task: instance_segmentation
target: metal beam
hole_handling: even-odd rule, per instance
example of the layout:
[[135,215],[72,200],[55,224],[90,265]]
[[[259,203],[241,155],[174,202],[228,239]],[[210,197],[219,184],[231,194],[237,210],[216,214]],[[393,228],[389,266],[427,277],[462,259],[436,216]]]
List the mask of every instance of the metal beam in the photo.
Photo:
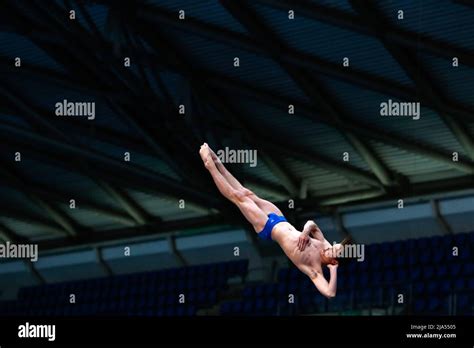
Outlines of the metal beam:
[[[140,206],[123,190],[117,187],[113,187],[108,183],[104,181],[100,180],[96,180],[96,183],[105,191],[118,202],[120,206],[124,208],[127,212],[134,220],[128,221],[128,224],[132,223],[132,225],[141,224],[145,224],[149,220],[153,218]],[[107,214],[112,217],[121,217],[120,221],[127,221],[125,216],[117,212],[115,214]],[[99,210],[95,209],[96,212],[105,211],[102,209]],[[80,205],[84,206],[83,201]]]
[[[104,216],[126,226],[132,226],[136,225],[136,221],[122,212],[111,207],[105,206],[83,197],[77,198],[77,193],[61,192],[49,186],[40,185],[36,183],[28,188],[29,192],[33,193],[38,196],[43,198],[48,201],[65,204],[71,199],[75,199],[80,209],[85,209]],[[11,182],[5,182],[6,186],[13,188],[18,188],[18,184]]]
[[367,184],[374,187],[381,187],[380,183],[375,176],[370,173],[325,156],[319,154],[302,147],[285,143],[277,143],[272,139],[268,139],[261,134],[260,133],[256,142],[261,146],[271,153],[282,155],[283,154],[303,161],[304,162],[321,167],[327,170],[341,175],[349,179]]
[[[293,9],[297,15],[323,22],[333,25],[365,35],[375,37],[380,34],[365,21],[360,17],[349,12],[331,7],[325,6],[309,0],[300,0],[296,2],[288,0],[256,0],[260,3],[279,10],[287,11]],[[386,36],[389,41],[402,46],[422,51],[451,60],[454,57],[458,57],[463,63],[474,67],[474,51],[459,47],[451,43],[438,40],[422,33],[415,33],[405,29],[397,27],[387,28]]]
[[[414,90],[398,83],[352,68],[348,70],[340,66],[340,64],[335,64],[313,56],[301,51],[291,50],[288,56],[282,54],[281,59],[295,66],[317,72],[354,84],[405,100],[410,101],[416,95]],[[152,22],[159,21],[184,31],[203,36],[229,44],[260,54],[268,54],[258,44],[246,36],[214,25],[201,22],[192,18],[187,18],[186,23],[176,19],[175,14],[167,10],[158,8],[153,6],[144,6],[143,9],[139,9],[137,14],[143,20]],[[474,119],[474,112],[465,105],[451,104],[450,110],[455,118],[464,119]],[[153,61],[157,57],[152,57],[148,53],[139,51],[134,53],[137,57],[149,61]],[[87,37],[88,43],[96,47],[103,43],[94,36]],[[96,1],[107,4],[108,0]],[[413,35],[409,33],[405,36],[409,38]],[[326,9],[329,11],[340,11],[333,9]],[[45,38],[50,38],[50,35],[44,35]],[[103,42],[109,47],[109,43],[105,41]],[[445,51],[441,48],[440,52],[445,53]],[[432,105],[426,104],[427,108]],[[415,41],[417,47],[419,43]],[[327,10],[323,9],[322,13]]]
[[462,158],[459,162],[453,162],[451,154],[447,152],[437,149],[432,146],[405,138],[388,132],[374,126],[352,120],[343,122],[338,122],[320,113],[315,113],[313,106],[307,103],[256,87],[251,85],[208,70],[202,69],[188,73],[189,67],[184,67],[172,60],[164,61],[162,56],[158,56],[154,62],[150,62],[150,64],[155,64],[159,63],[174,71],[192,79],[197,76],[204,76],[202,82],[210,85],[219,90],[225,90],[229,92],[233,92],[272,106],[281,110],[286,110],[289,104],[295,105],[297,111],[296,116],[306,118],[312,121],[322,122],[336,129],[346,132],[352,132],[360,137],[364,139],[371,139],[412,152],[445,164],[453,168],[466,173],[470,173],[474,172],[474,166],[470,160]]
[[17,243],[19,244],[24,243],[28,240],[27,239],[19,235],[4,224],[0,222],[0,237],[4,242],[9,241],[12,243]]
[[[108,129],[98,125],[94,125],[96,132],[93,137],[101,141],[128,148],[134,151],[149,155],[153,155],[153,151],[147,146],[141,142],[141,139],[133,137],[129,134],[125,135],[123,133]],[[249,186],[275,197],[280,200],[287,199],[289,196],[286,190],[282,187],[254,177],[250,176],[246,174],[241,180],[245,186]],[[124,219],[125,225],[134,222],[119,212],[108,212],[106,207],[98,207],[96,203],[86,202],[81,197],[81,206],[89,210],[95,211],[104,210],[104,215],[108,215],[113,219],[115,214],[117,219]],[[89,128],[78,122],[73,129],[69,129],[69,131],[75,131],[84,136],[89,136]],[[56,195],[49,199],[60,201],[64,201],[65,197],[61,198]],[[42,195],[52,190],[49,187],[41,191]],[[209,212],[208,208],[201,208],[199,212]],[[300,154],[293,154],[292,157],[299,158]],[[271,144],[267,144],[268,149],[272,147]],[[370,182],[375,182],[372,177]],[[4,122],[4,124],[15,125]],[[339,164],[335,162],[332,164]],[[59,124],[58,127],[62,128]]]
[[[218,91],[209,90],[204,92],[205,100],[207,100],[223,114],[239,130],[248,143],[252,146],[258,145],[255,141],[255,136],[250,128],[230,105],[229,101],[226,101],[224,97],[219,95]],[[299,189],[298,181],[290,171],[275,160],[273,156],[263,149],[260,146],[257,150],[262,159],[272,174],[276,177],[291,196],[297,196]]]
[[[270,54],[273,58],[288,74],[296,84],[313,102],[314,106],[326,113],[339,122],[343,122],[347,118],[338,107],[336,103],[330,104],[328,100],[330,97],[327,92],[323,92],[322,88],[316,80],[306,73],[286,63],[279,58],[281,53],[287,51],[288,47],[271,29],[267,27],[255,12],[249,7],[247,2],[243,1],[238,3],[227,0],[220,0],[220,2],[234,18],[242,24]],[[383,185],[389,186],[397,184],[395,176],[389,171],[387,167],[376,155],[372,149],[356,135],[351,132],[341,133],[351,144],[365,161],[379,179]]]
[[41,209],[45,211],[48,216],[55,222],[65,230],[65,232],[72,236],[78,235],[78,230],[82,227],[75,220],[55,206],[54,204],[35,194],[31,189],[32,185],[17,171],[13,169],[10,165],[0,160],[0,176],[2,176],[5,181],[13,183],[16,189],[20,191],[27,198]]
[[[346,69],[339,64],[329,62],[321,58],[310,55],[303,51],[292,49],[280,53],[281,60],[293,66],[323,74],[339,80],[347,82],[388,95],[396,97],[403,100],[411,101],[415,95],[414,90],[403,85],[379,76],[375,76],[355,68]],[[156,6],[148,5],[140,8],[137,12],[137,18],[140,18],[140,24],[144,24],[148,23],[153,27],[159,22],[179,30],[237,47],[260,55],[267,56],[269,55],[268,51],[257,42],[246,35],[234,32],[216,25],[211,24],[200,21],[188,16],[185,22],[179,20],[173,12]],[[449,106],[455,111],[455,117],[474,120],[474,113],[467,106],[454,104]],[[406,36],[412,40],[413,33],[408,33]],[[107,3],[106,0],[96,1],[102,3]],[[426,107],[432,107],[428,103]],[[470,56],[468,55],[461,55],[464,57]],[[292,7],[287,5],[287,9]],[[418,39],[413,42],[417,43]]]
[[[158,223],[153,223],[133,228],[127,228],[103,231],[79,238],[73,242],[66,240],[52,240],[40,242],[40,250],[47,250],[67,247],[72,246],[89,245],[140,237],[147,236],[155,236],[159,237],[161,233],[214,226],[220,225],[231,226],[241,226],[246,223],[243,217],[236,215],[231,217],[220,214],[195,218],[175,220]],[[467,176],[454,180],[450,179],[434,181],[413,185],[412,190],[406,193],[405,197],[414,197],[427,194],[461,190],[462,189],[471,189],[474,182],[472,176]],[[301,214],[307,211],[314,211],[314,208],[318,206],[321,197],[313,197],[306,200],[301,200],[295,201],[295,206],[298,206]],[[347,203],[362,202],[384,201],[393,197],[386,193],[376,198],[370,198],[366,197],[361,199],[361,192],[347,192],[346,194],[355,198],[354,200],[346,200]],[[281,202],[275,202],[277,206],[282,207],[287,206],[288,202],[285,201]]]
[[[411,151],[444,163],[464,172],[472,172],[473,168],[472,164],[466,163],[461,157],[461,162],[452,162],[450,154],[442,152],[426,145],[413,142],[383,131],[372,126],[356,124],[352,123],[341,125],[349,131],[351,130],[363,138],[373,139],[401,148]],[[292,101],[285,97],[273,95],[270,93],[256,89],[252,86],[247,86],[222,76],[216,76],[212,77],[212,73],[208,72],[203,72],[205,76],[211,76],[213,85],[221,89],[223,82],[225,88],[241,93],[247,90],[245,95],[253,98],[257,97],[259,101],[263,101],[277,107],[286,107],[289,103],[293,103],[301,112],[297,114],[315,121],[315,115],[308,105],[302,104],[297,101]],[[330,125],[333,125],[330,120],[322,119],[318,116],[316,120],[321,120]],[[236,91],[235,87],[240,85]]]
[[[149,170],[138,165],[128,166],[116,159],[85,149],[59,142],[53,139],[44,137],[31,131],[14,127],[4,124],[0,124],[0,134],[5,145],[26,149],[31,157],[38,158],[62,167],[67,167],[84,174],[103,179],[107,178],[111,182],[117,183],[121,186],[135,188],[145,192],[153,192],[169,196],[182,198],[199,205],[203,205],[207,208],[217,208],[223,204],[213,196],[203,192],[199,192],[161,174]],[[88,164],[87,168],[80,164],[78,160]]]
[[3,216],[32,225],[48,233],[60,236],[65,236],[65,231],[61,227],[56,224],[51,223],[50,221],[40,217],[33,216],[12,206],[6,205],[2,203],[0,206],[1,216]]
[[[125,134],[99,125],[94,125],[94,133],[93,137],[98,140],[118,146],[130,149],[133,151],[152,156],[155,153],[149,147],[142,143],[141,138],[136,138],[129,134]],[[282,187],[251,176],[246,175],[242,180],[244,185],[248,185],[280,199],[288,198],[288,194]],[[135,221],[120,212],[104,206],[99,206],[96,202],[86,201],[82,197],[79,205],[85,209],[95,211],[118,221],[126,225],[135,225]],[[38,194],[46,195],[52,200],[63,202],[68,198],[62,193],[54,192],[54,195],[47,195],[49,193],[53,193],[51,187],[41,189],[36,184],[35,189]],[[68,133],[76,132],[82,136],[91,136],[89,127],[85,126],[84,123],[76,123],[74,128],[67,128]],[[62,120],[60,118],[56,124],[62,131],[67,129],[61,125]],[[209,212],[209,208],[199,208],[198,212]],[[16,126],[5,121],[2,123],[12,126]],[[5,106],[1,105],[0,113]]]
[[378,32],[377,38],[381,41],[385,48],[399,64],[415,84],[422,101],[428,100],[463,147],[468,155],[472,159],[474,159],[474,141],[468,131],[466,126],[446,112],[452,102],[448,101],[438,88],[434,84],[429,75],[415,58],[415,52],[408,49],[404,49],[388,40],[386,33],[391,26],[389,22],[381,11],[377,9],[376,4],[372,2],[354,0],[350,0],[351,5],[360,15],[368,25]]
[[[216,97],[215,91],[210,90],[207,86],[193,83],[193,87],[201,95],[201,100],[206,100],[221,112],[239,128],[248,142],[252,144],[253,137],[251,133],[244,123],[230,106],[220,98]],[[261,150],[260,155],[271,171],[281,182],[291,195],[297,194],[298,190],[298,186],[292,174],[285,168],[284,168],[279,164],[270,156]],[[180,65],[185,66],[190,66],[191,64],[184,58],[184,54],[181,54],[176,47],[162,37],[158,39],[157,35],[153,35],[153,37],[149,36],[143,38],[153,47],[158,47],[164,52],[170,53],[179,60]]]
[[[250,131],[241,118],[234,116],[233,111],[229,111],[229,107],[223,102],[224,96],[220,95],[216,97],[218,94],[217,90],[212,91],[208,91],[201,89],[201,93],[207,98],[212,98],[209,96],[213,94],[212,103],[228,116],[232,120],[236,122],[239,127],[244,130],[244,136],[252,143],[258,146],[262,142],[258,138],[254,136],[254,131]],[[352,170],[350,166],[338,164],[331,160],[328,161],[324,160],[322,156],[315,154],[312,155],[311,162],[316,161],[324,165],[332,170],[337,169],[343,169],[338,172],[347,174],[352,173],[360,178],[371,181],[372,185],[379,186],[379,184],[375,178],[364,176],[362,171]],[[191,65],[183,63],[181,57],[174,48],[167,45],[166,50],[167,54],[172,55],[174,62],[185,68],[185,74],[189,76],[192,80],[196,79],[200,81],[203,79],[207,79],[207,76],[200,73],[195,70],[192,71],[187,67]],[[299,187],[291,182],[295,181],[288,178],[284,171],[280,170],[275,172],[280,180],[283,180],[282,183],[287,185],[287,189],[291,191],[293,195],[298,195]],[[144,38],[152,45],[159,45],[159,47],[163,47],[163,40],[158,40],[161,42],[157,42],[156,37],[153,38],[145,36]],[[270,145],[268,153],[273,150]],[[267,161],[266,163],[271,165],[271,162]],[[266,159],[271,158],[269,155]],[[274,166],[273,170],[277,170]],[[199,69],[200,71],[204,69]]]
[[[105,192],[111,195],[118,203],[122,205],[125,210],[130,213],[137,223],[142,223],[146,221],[148,217],[146,212],[135,202],[123,192],[104,181],[98,181],[94,178],[92,178],[100,187],[105,188]],[[64,30],[59,30],[60,34],[64,31],[74,32],[79,36],[84,33],[80,25],[76,25],[71,28],[65,23],[59,8],[53,4],[48,4],[49,12],[45,11],[42,7],[34,4],[36,11],[51,18],[50,25],[53,29],[55,24],[60,26]],[[26,111],[39,122],[46,126],[49,129],[51,129],[62,138],[64,138],[64,134],[51,124],[47,119],[43,120],[36,112],[30,110],[26,106]],[[95,64],[91,58],[87,57],[83,63],[87,65],[99,78],[99,80],[105,81],[107,85],[108,79],[102,75],[101,71],[96,68],[97,64]],[[82,50],[75,45],[66,45],[73,54],[79,52]],[[60,60],[60,63],[64,66],[66,70],[70,70],[71,68],[69,61]],[[16,103],[25,108],[25,106],[15,100]],[[58,55],[51,54],[57,59]],[[46,46],[46,51],[50,52]]]
[[32,275],[36,280],[38,284],[45,284],[46,282],[44,278],[40,273],[35,267],[33,263],[29,260],[25,260],[24,263],[26,267]]
[[[194,84],[193,87],[200,95],[202,100],[207,100],[212,105],[217,108],[223,113],[240,129],[249,143],[252,143],[253,138],[248,129],[231,108],[228,103],[224,103],[221,99],[216,97],[215,92],[204,85],[198,84]],[[294,195],[298,192],[298,188],[292,175],[286,168],[284,168],[268,155],[262,151],[260,151],[260,155],[271,171],[283,184],[290,194]],[[162,51],[173,54],[179,61],[182,66],[188,66],[191,64],[185,60],[184,55],[179,53],[177,48],[172,46],[168,41],[163,38],[158,39],[156,35],[145,37],[149,44],[155,47],[159,47]],[[168,103],[172,103],[171,98],[168,98]],[[167,91],[163,89],[163,93],[166,95]]]
[[168,245],[171,252],[180,265],[182,267],[186,267],[188,264],[186,260],[176,246],[176,240],[175,236],[171,235],[170,234],[167,238]]
[[[48,120],[48,115],[46,112],[42,113],[32,105],[24,103],[21,98],[0,86],[0,91],[10,99],[14,106],[17,106],[22,115],[31,117],[29,121],[36,125],[40,124],[49,130],[50,132],[55,134],[55,138],[58,138],[67,144],[71,144],[71,137],[66,135]],[[107,186],[107,193],[109,194],[113,193],[113,198],[117,200],[119,204],[124,204],[126,201],[131,203],[131,199],[127,197],[120,191],[109,184],[105,181],[89,176],[96,184],[103,188]],[[135,218],[140,215],[142,217],[135,221],[139,223],[143,222],[146,217],[146,214],[142,208],[141,211],[135,203],[134,215],[130,215]],[[131,204],[123,206],[126,211],[130,212]]]
[[453,231],[451,227],[447,222],[445,218],[442,215],[440,211],[439,204],[438,200],[434,199],[430,201],[434,216],[437,222],[444,234],[453,234]]
[[[199,172],[194,170],[196,166],[190,170],[187,166],[189,161],[180,161],[175,159],[171,159],[170,154],[173,151],[172,142],[167,141],[170,135],[168,130],[162,127],[150,127],[150,124],[140,114],[147,114],[146,109],[139,110],[139,114],[134,113],[135,117],[129,116],[132,112],[128,110],[123,111],[124,105],[120,106],[116,99],[115,104],[107,97],[109,104],[118,115],[123,118],[138,131],[161,158],[176,172],[182,177],[187,180],[190,186],[195,186],[194,184],[198,179],[200,182],[199,189],[203,189],[208,186]],[[100,70],[94,70],[95,74],[100,76],[100,80],[107,81],[114,85],[122,85],[131,92],[127,99],[132,106],[143,105],[143,87],[144,85],[140,79],[128,69],[124,69],[121,65],[117,64],[117,60],[115,56],[111,61],[110,74],[106,75],[104,71]],[[72,28],[69,28],[59,8],[53,4],[49,4],[49,8],[55,21],[62,27],[67,27],[70,29],[69,34],[75,38],[74,42],[78,42],[78,46],[70,47],[72,53],[86,46],[90,49],[97,51],[99,53],[106,51],[106,44],[101,37],[89,40],[89,34],[79,23]],[[150,97],[155,100],[154,105],[159,105],[158,97],[151,88],[144,88]],[[74,69],[68,64],[63,62],[63,65],[73,73]],[[89,58],[88,65],[94,65],[93,59]],[[185,134],[187,143],[192,140],[189,136]],[[161,112],[167,113],[166,108],[161,108]],[[150,112],[157,112],[153,108],[149,107]],[[161,139],[160,144],[158,146],[157,138]],[[143,73],[143,69],[139,63],[139,67]],[[193,171],[195,176],[190,176]],[[121,203],[126,199],[120,199]],[[161,148],[165,145],[168,145],[163,149]],[[152,130],[151,134],[148,130]],[[184,134],[180,134],[181,138]]]
[[270,195],[276,197],[279,201],[290,198],[287,192],[282,186],[271,184],[258,178],[246,176],[241,180],[244,186],[252,188],[262,192],[266,195]]
[[343,218],[341,213],[336,209],[333,214],[333,217],[335,224],[336,229],[342,237],[341,240],[347,238],[354,241],[353,237],[352,236],[346,228],[345,229]]
[[39,243],[39,248],[44,251],[54,249],[75,246],[97,245],[104,242],[108,242],[131,238],[141,237],[155,235],[159,236],[159,234],[174,231],[220,225],[231,225],[236,226],[241,224],[244,220],[232,219],[221,214],[215,215],[167,221],[156,223],[149,223],[145,225],[129,228],[102,231],[91,235],[86,238],[79,238],[74,241],[63,240],[59,239],[53,240],[49,240]]
[[[112,197],[120,204],[121,204],[126,211],[130,213],[137,223],[142,223],[146,221],[147,217],[146,213],[139,205],[132,201],[132,199],[118,189],[113,187],[105,181],[97,181],[97,179],[92,178],[100,187],[105,188],[105,191]],[[56,128],[52,126],[50,122],[44,120],[47,120],[47,118],[38,117],[38,114],[27,107],[26,107],[20,103],[17,97],[16,99],[12,99],[14,103],[20,106],[25,110],[26,109],[28,115],[30,115],[35,118],[36,121],[40,122],[58,135],[63,139],[66,138],[63,133]],[[59,62],[64,65],[66,69],[69,69],[69,62],[65,63],[61,61]],[[55,57],[57,58],[57,54]]]
[[[469,173],[474,167],[461,158],[461,162],[453,162],[449,153],[445,153],[430,146],[399,137],[372,126],[351,121],[344,124],[336,126],[334,122],[320,114],[316,114],[311,106],[305,103],[271,92],[256,87],[209,71],[203,70],[202,75],[208,77],[206,82],[219,89],[225,89],[245,96],[251,98],[279,109],[286,109],[289,104],[293,104],[298,111],[297,115],[314,121],[319,121],[327,124],[330,126],[346,131],[353,131],[359,136],[365,139],[373,139],[383,143],[407,150],[449,165],[461,171]],[[176,72],[187,75],[178,65],[169,62],[164,63],[164,65]],[[157,65],[159,57],[154,61],[150,62],[151,65]]]

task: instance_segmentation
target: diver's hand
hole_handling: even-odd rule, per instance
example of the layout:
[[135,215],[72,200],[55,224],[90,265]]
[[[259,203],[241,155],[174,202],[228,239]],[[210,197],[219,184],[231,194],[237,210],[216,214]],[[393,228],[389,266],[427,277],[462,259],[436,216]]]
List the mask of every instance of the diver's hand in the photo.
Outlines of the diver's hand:
[[310,238],[307,234],[303,233],[301,233],[299,237],[297,246],[300,251],[304,251],[304,250],[309,243],[310,242]]

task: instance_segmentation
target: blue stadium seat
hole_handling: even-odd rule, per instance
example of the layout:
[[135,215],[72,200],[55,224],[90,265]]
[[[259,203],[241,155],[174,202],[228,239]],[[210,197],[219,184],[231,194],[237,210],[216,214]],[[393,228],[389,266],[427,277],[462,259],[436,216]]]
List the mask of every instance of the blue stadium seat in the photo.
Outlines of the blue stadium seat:
[[258,298],[254,300],[255,315],[256,314],[264,314],[265,310],[265,299],[261,298]]
[[430,248],[437,249],[442,245],[442,243],[444,236],[434,236],[429,239]]
[[166,270],[165,271],[165,279],[168,280],[176,279],[177,275],[177,271],[179,271],[175,268],[171,268]]
[[301,296],[298,298],[297,305],[298,311],[303,314],[310,313],[312,310],[312,298],[309,296]]
[[277,310],[277,302],[274,297],[270,297],[265,300],[265,312],[268,314],[272,314],[272,315],[276,314]]
[[387,284],[392,284],[395,280],[395,272],[392,270],[387,270],[383,273],[384,275],[384,283]]
[[199,293],[194,290],[189,290],[185,295],[186,303],[195,304],[196,302],[201,303],[198,301],[200,301],[199,297],[200,293]]
[[444,249],[448,249],[454,242],[454,240],[452,236],[444,236],[441,238],[440,247],[440,248]]
[[459,279],[455,279],[454,282],[453,287],[456,291],[465,289],[466,285],[466,282],[464,278],[457,278]]
[[298,283],[299,285],[298,281],[291,281],[288,285],[288,293],[295,294],[298,292]]
[[414,303],[413,309],[416,314],[420,314],[425,312],[427,304],[425,300],[423,299],[417,299]]
[[371,281],[372,285],[376,286],[382,283],[383,277],[383,272],[379,271],[378,271],[371,273]]
[[393,267],[394,263],[394,257],[391,255],[387,254],[387,257],[383,258],[383,267],[385,268],[389,268]]
[[254,296],[258,297],[262,297],[264,295],[265,291],[265,285],[263,284],[259,284],[255,286],[254,292]]
[[299,278],[300,274],[300,272],[297,268],[293,267],[289,269],[289,275],[290,281],[295,281]]
[[452,283],[451,280],[447,279],[441,279],[437,281],[438,285],[438,293],[445,295],[451,292],[452,287]]
[[347,279],[347,287],[350,289],[354,289],[356,287],[357,281],[357,277],[354,275],[349,275],[349,277]]
[[405,242],[406,249],[410,251],[411,254],[412,250],[417,248],[416,241],[415,239],[410,239]]
[[419,260],[420,255],[419,254],[416,250],[410,250],[410,252],[407,256],[408,265],[412,266],[415,265],[419,264],[420,261]]
[[429,250],[430,244],[429,239],[431,238],[420,238],[415,241],[415,243],[416,247],[420,250]]
[[175,316],[176,314],[176,308],[174,307],[167,307],[165,311],[165,315],[168,316]]
[[346,283],[347,278],[347,274],[345,275],[343,275],[339,274],[337,280],[337,288],[343,290],[343,289],[347,289],[347,281]]
[[328,301],[329,311],[343,311],[347,310],[351,308],[351,302],[350,295],[347,293],[338,293],[338,295],[330,300]]
[[409,278],[409,276],[407,270],[404,268],[398,268],[396,272],[396,281],[400,283],[406,283]]
[[428,294],[432,295],[437,293],[439,289],[438,286],[439,285],[437,281],[432,281],[434,280],[430,281],[426,284],[426,289],[425,289]]
[[435,275],[435,271],[433,266],[426,266],[422,268],[422,278],[426,280],[432,279]]
[[347,270],[347,272],[351,274],[355,272],[357,267],[357,262],[353,259],[351,259],[345,266]]
[[289,269],[287,268],[283,268],[279,270],[277,279],[279,283],[280,282],[286,282],[288,280],[289,276]]
[[457,294],[456,299],[456,314],[461,315],[470,315],[474,314],[473,311],[473,306],[474,304],[472,292],[471,294],[462,293],[464,294]]
[[470,276],[474,275],[474,262],[471,261],[464,264],[463,271],[463,275],[466,276]]
[[363,273],[359,275],[358,287],[367,287],[369,284],[369,277],[368,273]]
[[311,293],[314,291],[315,287],[312,281],[308,278],[305,279],[300,281],[299,280],[298,286],[299,284],[299,292],[301,295]]
[[427,308],[426,308],[428,312],[438,312],[439,314],[439,311],[442,307],[442,302],[440,298],[438,297],[432,296],[428,298]]
[[395,260],[394,262],[396,267],[403,267],[406,265],[408,265],[408,256],[404,254],[399,254],[395,256]]
[[218,265],[217,263],[216,273],[222,275],[226,275],[227,273],[227,263],[219,263]]
[[428,247],[425,248],[420,250],[419,253],[419,262],[423,265],[425,265],[431,262],[432,259],[431,252],[429,249],[425,249]]
[[404,242],[402,241],[395,241],[394,243],[393,241],[393,246],[392,248],[394,253],[396,254],[400,254],[404,252],[404,247],[405,249]]
[[463,270],[463,264],[457,262],[453,262],[448,264],[448,275],[454,278],[458,278],[461,274]]
[[413,284],[413,294],[417,296],[419,296],[424,293],[425,289],[425,283],[421,282],[417,282]]
[[182,292],[186,290],[187,289],[187,285],[186,278],[179,278],[176,283],[176,290]]
[[466,245],[467,241],[467,234],[464,233],[454,234],[454,243],[459,247]]
[[415,281],[421,278],[422,273],[422,269],[419,267],[415,267],[411,268],[409,273],[410,277],[413,281]]
[[372,292],[370,288],[365,288],[355,292],[354,304],[355,304],[357,309],[365,308],[370,306],[371,305],[372,297]]
[[447,251],[450,249],[445,249],[437,247],[435,248],[434,248],[431,254],[431,262],[434,264],[438,264],[442,262],[444,263],[446,261],[447,255]]
[[380,245],[380,251],[382,255],[387,255],[391,254],[392,250],[392,244],[390,243],[383,243],[381,244]]
[[458,256],[460,260],[465,261],[472,260],[473,256],[472,255],[471,250],[469,245],[464,244],[464,245],[459,246],[459,254]]
[[[237,301],[233,302],[231,313],[239,314],[243,312],[244,308],[244,303],[240,301]],[[251,311],[251,307],[250,305],[250,309],[249,313]]]
[[435,273],[437,278],[444,278],[448,276],[448,267],[446,264],[442,263],[443,264],[438,264],[435,269]]
[[379,256],[381,255],[366,255],[366,262],[368,262],[368,269],[370,269],[372,271],[377,271],[381,269],[383,265],[382,262],[382,258]]
[[369,268],[369,264],[366,259],[364,261],[358,262],[357,263],[357,268],[358,272],[367,272]]
[[185,305],[181,305],[177,307],[176,308],[176,315],[179,316],[185,316],[187,313],[187,307]]
[[187,268],[185,267],[178,269],[176,273],[176,278],[181,279],[185,279],[187,275]]
[[247,300],[247,301],[243,303],[242,313],[246,315],[249,315],[253,313],[254,309],[254,302],[249,300]]
[[471,278],[467,280],[467,289],[471,291],[473,291],[474,289],[474,277],[471,277]]
[[267,297],[273,297],[277,294],[277,290],[278,286],[279,285],[271,283],[273,284],[268,284],[265,286],[265,290],[264,295]]
[[230,313],[231,313],[233,303],[229,301],[227,302],[223,302],[220,306],[220,314],[222,315],[226,315]]

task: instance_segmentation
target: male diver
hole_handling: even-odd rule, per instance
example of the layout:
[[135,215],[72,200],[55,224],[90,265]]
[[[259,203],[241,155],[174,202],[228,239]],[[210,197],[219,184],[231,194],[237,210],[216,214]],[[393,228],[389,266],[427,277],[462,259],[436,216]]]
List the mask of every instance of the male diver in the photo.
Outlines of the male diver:
[[[336,259],[342,252],[343,244],[336,244],[332,245],[328,242],[315,222],[310,220],[305,223],[302,233],[287,221],[280,210],[272,203],[257,196],[251,191],[240,184],[236,178],[231,175],[217,156],[205,142],[201,147],[199,152],[205,167],[210,173],[219,192],[236,205],[261,238],[276,241],[296,267],[309,277],[320,293],[329,298],[336,296],[338,263]],[[330,278],[329,282],[325,279],[322,269],[326,265],[330,271]]]

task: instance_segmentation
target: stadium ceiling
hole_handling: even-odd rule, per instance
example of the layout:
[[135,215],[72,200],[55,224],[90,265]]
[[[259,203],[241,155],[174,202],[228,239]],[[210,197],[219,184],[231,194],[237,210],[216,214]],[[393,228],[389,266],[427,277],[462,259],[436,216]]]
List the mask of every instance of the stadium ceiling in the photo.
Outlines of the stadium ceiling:
[[[278,203],[291,220],[311,211],[332,212],[340,205],[399,198],[473,188],[474,162],[474,108],[470,86],[474,85],[474,9],[462,1],[442,4],[409,2],[397,7],[393,2],[345,1],[170,1],[3,1],[0,6],[0,114],[1,151],[0,156],[0,234],[5,241],[37,241],[43,249],[79,245],[218,224],[244,224],[237,211],[218,194],[202,165],[197,151],[204,140],[217,149],[226,147],[258,150],[258,167],[233,164],[230,169],[256,193]],[[53,105],[64,100],[96,102],[96,119],[55,117]],[[420,119],[380,117],[379,106],[386,101],[421,102]],[[185,105],[185,115],[178,113],[179,105]],[[288,200],[294,200],[295,209],[288,209]],[[123,161],[124,154],[129,152],[131,161]]]

